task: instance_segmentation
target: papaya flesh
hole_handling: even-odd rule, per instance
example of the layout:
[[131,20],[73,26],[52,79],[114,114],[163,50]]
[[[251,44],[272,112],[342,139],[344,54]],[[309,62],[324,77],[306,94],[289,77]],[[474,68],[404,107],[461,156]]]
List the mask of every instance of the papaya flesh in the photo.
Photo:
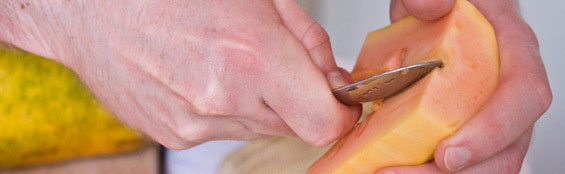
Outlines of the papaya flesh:
[[358,174],[373,173],[385,167],[423,164],[431,160],[435,149],[439,142],[457,131],[462,124],[478,112],[495,90],[498,84],[500,60],[494,30],[490,24],[472,4],[465,0],[458,0],[452,10],[446,16],[434,21],[422,21],[412,17],[406,17],[382,29],[370,33],[367,37],[352,74],[356,81],[397,67],[435,60],[443,61],[443,67],[437,68],[421,80],[402,92],[375,105],[371,114],[344,137],[337,142],[330,150],[310,167],[308,174]]
[[0,49],[0,169],[20,167],[37,164],[49,163],[77,158],[119,153],[131,151],[141,148],[146,142],[142,135],[123,125],[104,107],[96,99],[81,82],[77,75],[71,70],[53,61],[31,54],[18,51]]

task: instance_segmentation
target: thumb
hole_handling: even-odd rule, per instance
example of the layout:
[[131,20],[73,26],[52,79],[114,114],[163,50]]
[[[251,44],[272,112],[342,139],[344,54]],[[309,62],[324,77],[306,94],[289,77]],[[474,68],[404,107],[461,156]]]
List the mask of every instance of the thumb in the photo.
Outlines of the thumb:
[[391,0],[391,8],[390,15],[393,22],[406,16],[411,15],[419,19],[424,20],[434,20],[443,16],[447,14],[453,7],[456,1],[457,0]]
[[326,75],[331,72],[339,72],[333,55],[329,36],[322,26],[315,21],[295,0],[275,0],[275,4],[278,12],[286,28],[299,40],[306,50],[315,65]]
[[[284,59],[276,59],[281,62],[269,69],[268,76],[268,82],[260,85],[268,85],[261,88],[261,97],[264,104],[278,114],[291,129],[302,139],[309,144],[315,146],[324,146],[339,138],[349,131],[358,119],[360,114],[360,106],[356,106],[352,107],[341,104],[333,95],[330,87],[343,85],[348,83],[347,78],[341,74],[349,75],[347,73],[343,73],[339,70],[330,72],[325,76],[309,58],[308,54],[300,43],[291,37],[281,36],[282,43],[279,55],[275,55]],[[332,82],[328,83],[328,79],[333,79]]]
[[[275,5],[284,25],[291,34],[299,41],[310,60],[300,63],[296,66],[304,66],[315,65],[315,67],[305,67],[301,69],[300,77],[295,79],[302,88],[299,89],[288,86],[284,92],[287,93],[293,93],[294,97],[302,98],[292,106],[288,103],[281,103],[273,102],[273,108],[302,139],[312,145],[319,146],[326,145],[338,138],[342,136],[350,130],[359,117],[361,108],[358,106],[347,106],[340,103],[331,93],[331,88],[336,88],[350,83],[351,77],[346,71],[337,67],[332,51],[329,36],[325,30],[302,8],[293,0],[274,0]],[[323,73],[323,76],[315,75],[314,71]],[[279,99],[283,99],[288,96],[279,94]],[[303,84],[297,81],[301,81],[308,84]],[[311,71],[317,67],[319,70]],[[285,108],[293,108],[291,111]]]

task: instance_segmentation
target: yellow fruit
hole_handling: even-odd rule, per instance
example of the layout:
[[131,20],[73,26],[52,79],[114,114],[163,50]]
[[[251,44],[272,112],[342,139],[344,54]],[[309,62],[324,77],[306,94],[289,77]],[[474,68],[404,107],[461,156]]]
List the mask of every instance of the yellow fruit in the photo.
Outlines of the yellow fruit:
[[145,144],[145,140],[137,133],[120,124],[93,96],[77,77],[74,72],[55,62],[35,55],[16,51],[0,50],[0,168],[9,168],[40,163],[60,161],[74,158],[131,151],[139,148]]
[[460,128],[462,124],[479,111],[497,87],[499,72],[499,55],[494,31],[491,25],[473,5],[465,0],[458,0],[450,13],[436,21],[421,21],[409,16],[400,20],[385,28],[373,32],[368,35],[352,74],[357,80],[380,72],[397,63],[389,63],[401,61],[402,66],[434,60],[442,60],[443,67],[435,70],[405,91],[395,96],[385,99],[382,104],[373,109],[375,111],[338,142],[308,170],[309,174],[372,174],[384,167],[422,164],[432,159],[434,150],[440,141],[451,135]]

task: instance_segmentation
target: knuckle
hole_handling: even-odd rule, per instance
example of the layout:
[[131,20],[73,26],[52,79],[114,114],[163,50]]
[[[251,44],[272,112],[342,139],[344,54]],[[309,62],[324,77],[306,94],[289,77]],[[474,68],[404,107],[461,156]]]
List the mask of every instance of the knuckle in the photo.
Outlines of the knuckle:
[[183,143],[179,141],[175,141],[165,140],[161,142],[159,142],[159,143],[169,149],[176,150],[182,150],[187,149],[191,147],[193,147],[192,146],[186,143]]
[[531,46],[537,50],[539,50],[539,41],[536,35],[535,34],[534,30],[523,20],[519,21],[524,28],[523,32],[524,31],[526,33],[522,34],[529,37],[526,37],[526,41],[530,44],[533,45]]
[[541,83],[541,85],[536,85],[535,87],[538,92],[539,96],[538,101],[539,99],[539,103],[541,103],[542,111],[543,112],[547,111],[549,108],[553,100],[553,95],[549,86],[550,85],[544,84],[546,83]]
[[526,86],[525,90],[529,90],[532,91],[531,99],[534,107],[533,108],[538,115],[537,116],[541,116],[544,112],[548,110],[553,100],[553,95],[549,85],[545,77],[546,76],[533,75],[529,75],[531,76],[526,77],[529,82],[526,83],[527,88]]
[[520,39],[523,41],[519,44],[524,47],[530,57],[536,59],[541,60],[539,50],[539,43],[538,39],[533,30],[530,26],[524,23],[523,25],[522,25],[524,29],[522,30],[523,32],[521,35],[523,39]]
[[221,116],[233,114],[238,108],[234,101],[236,94],[233,89],[230,89],[226,86],[233,86],[231,81],[222,79],[223,77],[209,77],[201,89],[193,91],[187,98],[191,98],[188,103],[194,113],[203,116]]
[[313,22],[306,30],[303,35],[301,40],[308,51],[310,51],[324,44],[329,43],[330,39],[328,34],[325,30],[319,23],[315,22]]
[[232,38],[226,38],[217,42],[213,49],[215,54],[210,57],[209,67],[204,75],[206,79],[195,87],[193,86],[186,86],[184,90],[190,93],[184,97],[189,100],[192,109],[196,114],[204,116],[231,115],[239,111],[238,103],[242,102],[241,96],[246,96],[254,91],[247,89],[252,85],[248,85],[255,77],[264,76],[265,72],[270,70],[265,65],[269,61],[264,59],[260,58],[259,44],[254,39],[244,40],[239,40]]
[[182,125],[182,127],[176,122],[172,123],[169,123],[168,128],[161,129],[162,133],[150,132],[150,136],[157,141],[157,142],[170,149],[177,150],[182,150],[187,149],[202,143],[209,138],[209,134],[207,134],[207,130],[202,126],[199,125],[195,126],[191,126],[196,124]]
[[195,99],[192,105],[193,105],[193,111],[197,114],[203,116],[220,116],[229,115],[233,113],[234,113],[237,108],[225,95],[216,95],[218,94],[211,96],[210,95],[206,95],[200,96],[196,98]]
[[178,129],[176,129],[176,135],[181,138],[184,142],[188,142],[201,143],[205,142],[211,138],[212,136],[211,132],[208,127],[208,125],[196,124],[192,124],[190,125],[181,127]]
[[170,149],[177,150],[182,150],[187,149],[194,146],[198,144],[199,143],[185,141],[179,137],[177,136],[175,136],[175,132],[172,132],[167,134],[171,136],[164,136],[157,134],[159,135],[154,135],[152,136],[157,142],[166,147]]

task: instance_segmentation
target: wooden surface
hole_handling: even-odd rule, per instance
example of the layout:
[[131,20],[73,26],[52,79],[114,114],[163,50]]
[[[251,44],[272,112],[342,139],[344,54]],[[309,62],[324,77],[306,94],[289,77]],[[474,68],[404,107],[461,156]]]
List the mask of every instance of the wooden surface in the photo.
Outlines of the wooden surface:
[[7,170],[0,170],[0,174],[74,174],[78,173],[83,174],[159,174],[159,148],[155,146],[148,146],[138,151],[129,153],[102,157],[89,158],[70,161],[26,168]]

